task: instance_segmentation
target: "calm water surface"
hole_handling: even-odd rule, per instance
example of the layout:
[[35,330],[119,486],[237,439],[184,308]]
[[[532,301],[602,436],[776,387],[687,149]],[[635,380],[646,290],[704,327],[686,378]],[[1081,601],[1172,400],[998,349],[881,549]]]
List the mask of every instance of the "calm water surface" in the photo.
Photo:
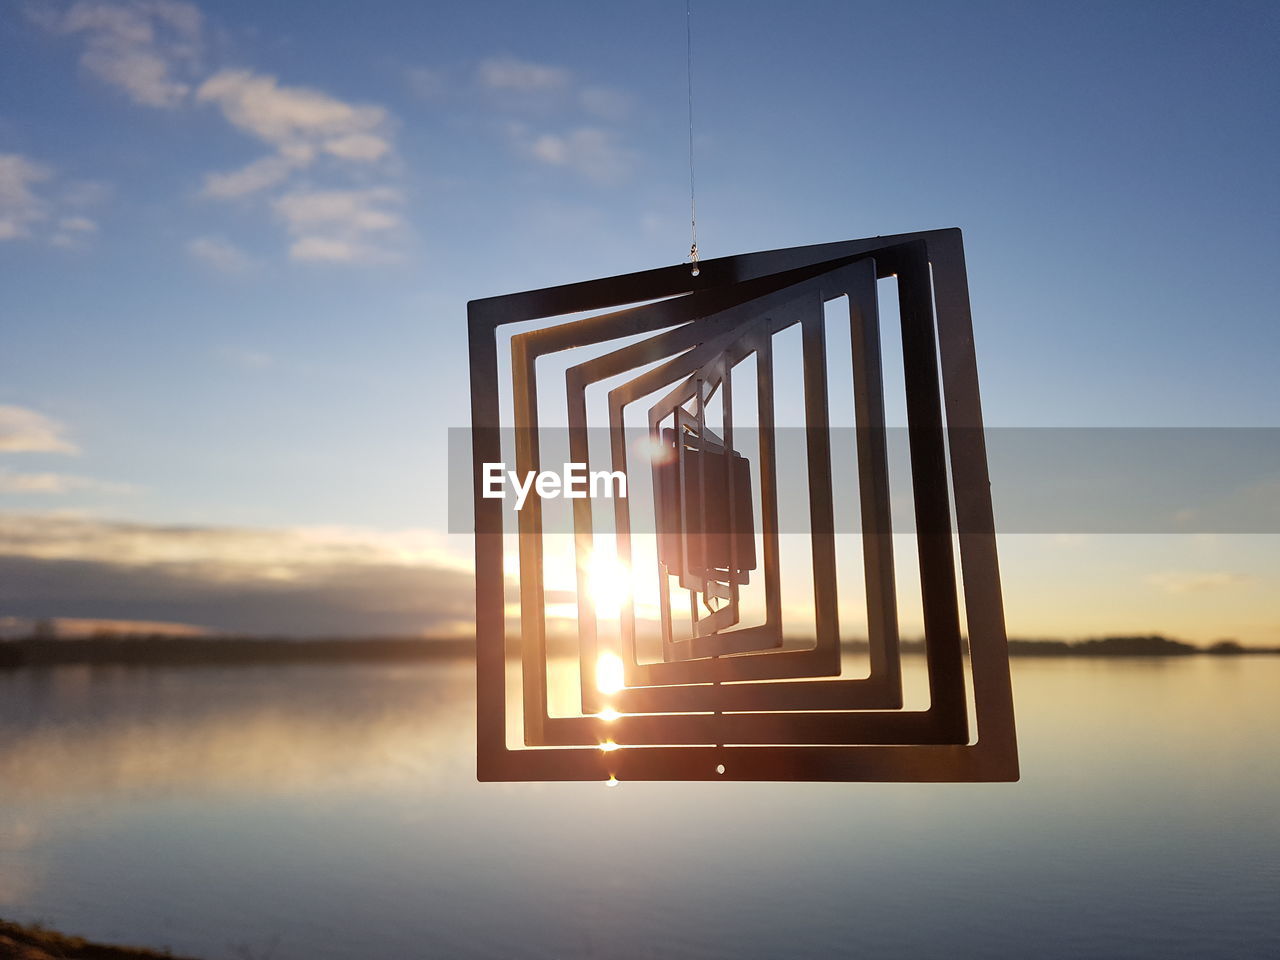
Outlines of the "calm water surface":
[[85,668],[0,673],[0,915],[101,939],[161,946],[206,958],[602,957],[607,958],[967,957],[1248,958],[1280,955],[1280,658],[1020,661],[1014,663],[1024,781],[1014,785],[659,784],[479,785],[473,781],[471,667],[466,664],[177,670]]

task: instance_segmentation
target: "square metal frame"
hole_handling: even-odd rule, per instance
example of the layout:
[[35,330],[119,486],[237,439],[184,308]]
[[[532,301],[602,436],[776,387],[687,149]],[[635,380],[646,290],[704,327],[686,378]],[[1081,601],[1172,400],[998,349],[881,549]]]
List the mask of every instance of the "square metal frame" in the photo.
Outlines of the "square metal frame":
[[[991,506],[961,234],[952,229],[765,252],[705,261],[697,278],[684,265],[472,302],[468,306],[472,376],[473,456],[477,464],[500,460],[496,330],[506,324],[669,297],[675,305],[692,299],[681,294],[740,295],[752,283],[785,272],[875,253],[881,278],[913,265],[932,272],[948,444],[933,442],[943,429],[942,417],[929,415],[927,391],[908,389],[913,479],[922,467],[916,502],[923,585],[931,692],[930,715],[965,718],[963,683],[955,694],[934,681],[936,676],[963,676],[963,657],[958,629],[946,469],[949,452],[966,605],[977,741],[931,742],[925,715],[900,713],[707,715],[620,718],[614,726],[594,718],[553,718],[573,726],[574,742],[662,743],[641,749],[602,750],[590,747],[509,750],[506,743],[505,636],[502,505],[481,496],[479,470],[475,473],[477,601],[477,774],[481,780],[733,779],[750,780],[1016,780],[1016,741]],[[928,285],[901,286],[905,350],[909,315],[928,315],[927,335],[931,349],[934,332]],[[827,745],[828,718],[859,719],[856,745]],[[545,635],[523,638],[522,655],[545,659]],[[796,745],[771,745],[782,741],[738,737],[738,733],[800,736]],[[541,560],[540,544],[527,555],[522,537],[521,568]],[[881,258],[893,247],[909,243],[919,254]],[[941,506],[927,495],[930,484],[942,484]],[[792,686],[820,689],[842,681],[816,681]],[[541,732],[549,744],[559,740],[559,731],[544,728]],[[954,587],[948,599],[936,587],[949,580]],[[534,599],[521,582],[521,606]],[[616,736],[627,725],[636,736]]]

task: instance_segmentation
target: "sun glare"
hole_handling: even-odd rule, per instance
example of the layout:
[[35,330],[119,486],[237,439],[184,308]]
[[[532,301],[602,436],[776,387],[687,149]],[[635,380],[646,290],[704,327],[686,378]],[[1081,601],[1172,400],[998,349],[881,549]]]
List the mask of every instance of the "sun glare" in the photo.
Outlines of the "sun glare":
[[674,448],[664,443],[658,438],[646,435],[635,443],[633,449],[638,456],[655,464],[665,463],[675,459],[675,452]]
[[592,555],[590,563],[590,589],[597,616],[609,619],[619,618],[624,603],[630,592],[630,584],[627,568],[614,557],[606,553],[598,551]]
[[612,694],[621,690],[624,684],[623,664],[621,660],[615,653],[606,652],[599,655],[596,666],[596,686],[601,693]]

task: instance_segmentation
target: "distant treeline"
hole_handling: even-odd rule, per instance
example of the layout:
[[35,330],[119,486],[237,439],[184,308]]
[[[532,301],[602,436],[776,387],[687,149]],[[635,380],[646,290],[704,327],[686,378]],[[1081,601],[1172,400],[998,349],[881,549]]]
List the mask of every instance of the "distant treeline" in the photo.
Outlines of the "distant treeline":
[[[1223,640],[1204,647],[1158,635],[1141,636],[1111,636],[1072,641],[1053,639],[1034,639],[1012,638],[1008,641],[1009,655],[1015,657],[1062,657],[1066,656],[1101,657],[1154,657],[1200,655],[1278,654],[1280,647],[1247,647],[1233,640]],[[911,639],[901,641],[900,648],[907,653],[925,653],[924,640]],[[866,641],[855,641],[844,645],[851,648],[866,649]]]
[[[225,666],[306,663],[392,662],[469,658],[474,654],[474,641],[469,638],[321,638],[317,639],[236,637],[109,634],[83,638],[30,637],[0,641],[0,668],[41,667],[77,664],[126,665]],[[1246,647],[1227,639],[1205,648],[1157,635],[1147,636],[1115,636],[1077,641],[1010,639],[1009,655],[1051,657],[1074,656],[1141,657],[1264,654],[1280,653],[1278,648]],[[901,645],[904,654],[923,653],[923,640],[904,640]],[[845,645],[850,648],[865,648],[865,642],[854,641]]]
[[54,666],[71,664],[213,666],[261,665],[292,663],[339,663],[365,661],[415,661],[471,657],[475,647],[471,639],[375,638],[359,639],[345,638],[313,639],[232,637],[166,637],[154,635],[115,635],[108,637],[54,639],[26,638],[0,642],[0,668]]
[[1233,640],[1224,640],[1202,647],[1157,635],[1144,636],[1114,636],[1076,641],[1011,639],[1009,643],[1010,656],[1111,656],[1130,657],[1153,656],[1180,656],[1198,654],[1222,655],[1263,654],[1280,653],[1280,648],[1246,647]]

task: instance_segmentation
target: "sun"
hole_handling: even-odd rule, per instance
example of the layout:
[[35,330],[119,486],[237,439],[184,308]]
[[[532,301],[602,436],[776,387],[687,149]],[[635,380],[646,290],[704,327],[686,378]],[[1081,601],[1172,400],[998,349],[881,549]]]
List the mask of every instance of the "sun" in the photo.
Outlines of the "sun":
[[[631,599],[631,583],[629,570],[610,552],[596,550],[592,554],[588,570],[588,586],[598,620],[619,620],[625,603]],[[599,691],[607,695],[620,691],[625,684],[623,663],[617,654],[606,650],[599,654],[596,664],[596,686]]]
[[589,567],[589,586],[597,617],[608,619],[616,619],[620,616],[624,604],[631,594],[630,574],[626,567],[617,560],[615,556],[597,550],[592,556]]
[[609,652],[599,654],[596,665],[596,685],[598,690],[606,695],[616,693],[623,688],[625,681],[622,661],[616,654]]

